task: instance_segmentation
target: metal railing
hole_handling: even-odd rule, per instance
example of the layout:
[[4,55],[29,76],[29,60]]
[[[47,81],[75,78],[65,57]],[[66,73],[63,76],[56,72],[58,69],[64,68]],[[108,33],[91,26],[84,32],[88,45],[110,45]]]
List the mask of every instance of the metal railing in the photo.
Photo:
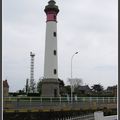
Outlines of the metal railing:
[[84,106],[88,106],[88,107],[93,105],[93,107],[100,104],[106,105],[107,104],[116,104],[117,102],[117,97],[78,97],[77,99],[73,99],[73,102],[71,103],[70,99],[69,99],[66,97],[55,97],[57,98],[51,97],[24,97],[18,96],[20,97],[4,97],[3,100],[3,108],[6,109],[25,109],[23,108],[31,109],[35,108],[39,109],[37,108],[42,108],[46,106],[48,107],[50,106],[55,107],[53,106],[58,106],[60,108],[64,107],[65,109],[65,106],[68,110],[68,106],[70,109],[70,105],[72,107],[74,107],[78,108],[80,106],[82,109]]
[[[42,103],[46,102],[51,103],[57,102],[61,103],[64,102],[68,102],[68,104],[71,100],[69,98],[65,97],[24,97],[21,96],[17,97],[5,97],[3,98],[3,102],[8,101],[8,102],[12,101],[10,102],[14,101],[18,101],[29,102],[38,102]],[[117,101],[117,97],[76,97],[78,98],[73,98],[73,103],[80,102],[97,102],[100,103],[98,102],[107,103],[116,103]]]

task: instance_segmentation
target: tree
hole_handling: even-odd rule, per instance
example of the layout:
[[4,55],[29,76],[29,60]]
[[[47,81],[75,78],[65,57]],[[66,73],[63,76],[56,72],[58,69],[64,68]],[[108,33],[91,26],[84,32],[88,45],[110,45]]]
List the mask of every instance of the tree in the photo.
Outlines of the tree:
[[68,85],[66,86],[65,87],[65,93],[70,94],[71,92],[71,87],[72,86]]
[[83,84],[82,79],[78,78],[74,78],[73,80],[73,78],[69,78],[68,81],[70,84],[72,91],[73,93],[74,91],[74,89],[79,87],[78,86],[82,85]]
[[65,83],[64,85],[64,81],[58,78],[59,84],[59,91],[61,96],[64,95],[65,92],[64,87]]
[[24,93],[24,90],[18,90],[18,94],[19,92],[20,94]]
[[30,83],[30,91],[31,93],[35,93],[36,91],[36,84],[33,78],[32,80],[31,78]]
[[58,78],[60,88],[61,87],[63,87],[65,85],[63,80],[62,80]]
[[23,90],[27,95],[30,91],[29,80],[27,77],[26,82],[26,83],[23,89]]
[[102,85],[98,84],[94,84],[92,87],[92,89],[93,91],[98,93],[103,91],[104,89]]
[[26,93],[30,92],[29,91],[29,79],[26,79]]
[[37,93],[38,91],[41,95],[42,83],[42,78],[40,78],[37,84]]

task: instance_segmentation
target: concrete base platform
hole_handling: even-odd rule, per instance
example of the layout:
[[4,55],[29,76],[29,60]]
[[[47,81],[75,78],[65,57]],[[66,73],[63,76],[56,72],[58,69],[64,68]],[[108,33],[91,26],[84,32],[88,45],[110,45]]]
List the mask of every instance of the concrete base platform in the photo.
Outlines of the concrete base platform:
[[48,79],[43,79],[42,82],[42,92],[41,96],[44,97],[59,97],[60,96],[59,91],[59,83],[58,79],[50,78]]

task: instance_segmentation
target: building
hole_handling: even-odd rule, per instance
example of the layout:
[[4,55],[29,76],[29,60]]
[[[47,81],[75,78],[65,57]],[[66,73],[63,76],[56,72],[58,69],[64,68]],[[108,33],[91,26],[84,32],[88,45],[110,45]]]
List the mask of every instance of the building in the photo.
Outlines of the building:
[[3,83],[3,97],[10,95],[9,94],[9,86],[7,80],[4,80]]
[[109,86],[106,90],[106,92],[111,94],[115,96],[117,96],[117,85],[115,86]]
[[45,12],[47,17],[46,22],[46,32],[45,49],[44,66],[44,79],[42,81],[42,92],[41,96],[46,97],[56,97],[60,96],[59,92],[59,88],[58,73],[58,59],[57,42],[57,15],[59,11],[59,10],[58,6],[54,5],[57,3],[53,0],[50,0],[48,3],[47,7],[46,5],[44,10]]
[[79,85],[78,90],[80,94],[90,94],[91,92],[91,90],[88,85],[84,85],[86,86],[80,86]]

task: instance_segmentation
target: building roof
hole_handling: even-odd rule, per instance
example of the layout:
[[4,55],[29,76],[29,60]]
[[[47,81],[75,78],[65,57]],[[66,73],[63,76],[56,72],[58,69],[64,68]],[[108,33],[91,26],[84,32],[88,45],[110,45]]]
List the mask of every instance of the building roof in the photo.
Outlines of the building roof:
[[86,86],[79,86],[79,90],[88,90],[89,92],[90,89],[88,85],[84,85]]
[[107,89],[107,91],[115,89],[117,89],[117,85],[115,86],[109,86]]
[[9,88],[9,86],[7,80],[4,80],[3,83],[3,87],[5,87]]

